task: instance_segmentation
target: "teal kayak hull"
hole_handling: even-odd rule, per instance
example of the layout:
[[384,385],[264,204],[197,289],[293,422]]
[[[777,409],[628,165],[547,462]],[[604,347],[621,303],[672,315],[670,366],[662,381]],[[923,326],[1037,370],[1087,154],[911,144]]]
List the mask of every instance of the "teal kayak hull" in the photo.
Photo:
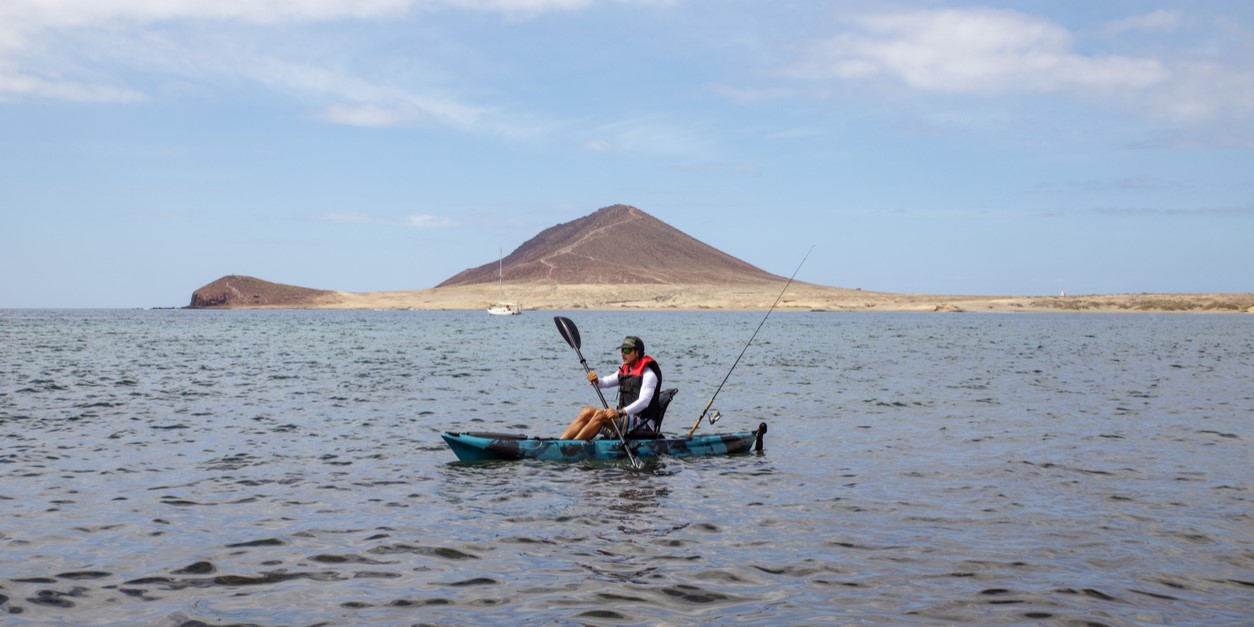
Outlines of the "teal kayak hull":
[[[530,459],[552,461],[591,461],[627,459],[627,455],[619,439],[573,440],[543,439],[521,435],[490,433],[445,433],[441,435],[460,461],[489,461]],[[691,437],[667,437],[656,439],[629,439],[628,444],[639,459],[667,455],[679,457],[729,455],[762,449],[762,439],[768,427],[762,422],[757,430],[722,434],[698,435]]]

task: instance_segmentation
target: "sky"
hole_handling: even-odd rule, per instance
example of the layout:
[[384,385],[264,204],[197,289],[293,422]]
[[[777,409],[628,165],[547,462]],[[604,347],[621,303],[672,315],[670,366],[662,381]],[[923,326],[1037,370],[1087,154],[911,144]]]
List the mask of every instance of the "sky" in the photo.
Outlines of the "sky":
[[[812,246],[797,281],[903,293],[1032,295],[1161,292],[1254,292],[1254,4],[1243,0],[1171,2],[1149,0],[968,2],[657,0],[3,0],[0,14],[0,308],[119,308],[185,306],[194,290],[230,273],[306,287],[359,292],[426,289],[467,268],[494,261],[545,229],[617,203],[633,205],[701,241],[770,272],[789,277]],[[623,263],[639,263],[623,241]]]

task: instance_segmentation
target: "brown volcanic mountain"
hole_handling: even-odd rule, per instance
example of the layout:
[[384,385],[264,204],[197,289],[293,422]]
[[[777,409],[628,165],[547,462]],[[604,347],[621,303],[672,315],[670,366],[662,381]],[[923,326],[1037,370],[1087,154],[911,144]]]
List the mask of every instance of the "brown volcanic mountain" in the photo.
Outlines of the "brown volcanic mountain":
[[[522,245],[503,260],[506,280],[512,283],[619,285],[632,284],[731,284],[778,282],[785,280],[719,251],[691,237],[635,207],[623,204],[603,208],[587,216],[546,229]],[[436,288],[491,283],[498,281],[498,262],[493,262],[466,270],[444,281]]]
[[336,292],[278,284],[248,276],[228,275],[208,284],[196,290],[193,294],[189,308],[193,309],[210,308],[258,307],[292,307],[296,308],[320,304]]

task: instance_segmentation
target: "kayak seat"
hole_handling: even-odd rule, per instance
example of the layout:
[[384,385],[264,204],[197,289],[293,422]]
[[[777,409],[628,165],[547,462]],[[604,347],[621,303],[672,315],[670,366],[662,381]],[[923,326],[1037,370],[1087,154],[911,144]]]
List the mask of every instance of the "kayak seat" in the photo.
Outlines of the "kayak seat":
[[642,428],[640,428],[626,434],[625,437],[629,439],[659,439],[664,437],[661,432],[661,424],[667,409],[672,399],[679,390],[675,388],[662,390],[659,394],[658,398],[659,404],[659,414],[656,431]]

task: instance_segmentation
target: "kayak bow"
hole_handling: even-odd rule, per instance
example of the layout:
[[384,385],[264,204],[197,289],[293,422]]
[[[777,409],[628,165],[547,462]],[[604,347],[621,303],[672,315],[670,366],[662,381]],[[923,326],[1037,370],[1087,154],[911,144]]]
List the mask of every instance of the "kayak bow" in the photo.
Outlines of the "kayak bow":
[[[618,439],[573,440],[543,439],[521,435],[490,433],[446,433],[441,434],[460,461],[481,461],[530,459],[554,461],[615,460],[629,457]],[[677,457],[727,455],[748,452],[751,448],[762,451],[762,439],[767,430],[767,423],[761,423],[757,430],[720,434],[652,439],[634,439],[627,442],[637,457],[641,458],[668,455]]]

